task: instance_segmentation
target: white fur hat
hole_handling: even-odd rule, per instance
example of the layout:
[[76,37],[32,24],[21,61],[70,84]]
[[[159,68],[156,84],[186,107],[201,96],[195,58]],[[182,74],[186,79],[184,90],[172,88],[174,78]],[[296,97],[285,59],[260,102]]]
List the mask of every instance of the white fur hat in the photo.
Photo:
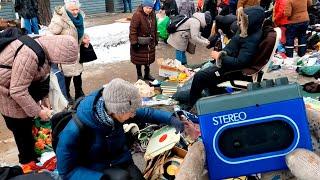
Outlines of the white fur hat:
[[79,0],[64,0],[64,3],[67,4],[75,4],[75,5],[80,7],[81,6],[81,2],[80,4]]

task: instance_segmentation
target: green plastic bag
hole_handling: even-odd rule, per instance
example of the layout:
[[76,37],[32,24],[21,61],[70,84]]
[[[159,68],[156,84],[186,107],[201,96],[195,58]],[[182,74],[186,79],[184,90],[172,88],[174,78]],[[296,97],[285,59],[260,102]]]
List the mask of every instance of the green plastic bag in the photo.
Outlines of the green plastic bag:
[[157,30],[159,34],[159,37],[164,40],[167,40],[169,36],[169,33],[167,31],[167,27],[169,23],[170,19],[168,16],[163,17],[165,18],[158,19],[157,17]]
[[299,74],[307,76],[313,76],[318,73],[320,72],[320,65],[317,65],[313,66],[304,66],[300,68],[299,69]]

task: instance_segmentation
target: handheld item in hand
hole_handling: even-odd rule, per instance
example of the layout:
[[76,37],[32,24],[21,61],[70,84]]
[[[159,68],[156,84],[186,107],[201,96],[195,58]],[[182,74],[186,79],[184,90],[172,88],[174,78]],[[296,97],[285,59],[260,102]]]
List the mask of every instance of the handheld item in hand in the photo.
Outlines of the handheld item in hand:
[[220,179],[283,169],[287,169],[285,160],[285,156],[297,148],[311,149],[311,140],[304,102],[298,84],[288,84],[286,79],[276,79],[275,83],[271,80],[250,84],[248,86],[248,91],[213,97],[202,98],[196,104],[198,112],[202,136],[205,147],[210,179]]
[[195,54],[196,46],[196,44],[190,41],[189,40],[186,51],[191,54]]
[[95,52],[91,43],[90,43],[88,47],[85,47],[83,43],[80,47],[80,58],[79,63],[84,63],[93,61],[97,59],[96,53]]

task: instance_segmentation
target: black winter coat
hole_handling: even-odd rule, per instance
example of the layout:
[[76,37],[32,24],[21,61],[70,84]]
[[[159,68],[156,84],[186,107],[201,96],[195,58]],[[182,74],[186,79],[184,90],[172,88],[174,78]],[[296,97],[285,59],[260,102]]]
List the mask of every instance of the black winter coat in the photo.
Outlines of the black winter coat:
[[38,9],[38,5],[37,0],[15,0],[15,11],[18,12],[19,15],[26,19],[30,19],[36,17],[37,17]]
[[239,31],[234,35],[230,41],[223,50],[220,57],[222,64],[222,68],[227,71],[239,70],[244,68],[250,66],[259,48],[258,48],[262,38],[262,26],[264,19],[264,10],[260,7],[252,7],[250,8],[245,8],[244,11],[248,16],[249,20],[247,27],[248,36],[244,38],[240,36]]

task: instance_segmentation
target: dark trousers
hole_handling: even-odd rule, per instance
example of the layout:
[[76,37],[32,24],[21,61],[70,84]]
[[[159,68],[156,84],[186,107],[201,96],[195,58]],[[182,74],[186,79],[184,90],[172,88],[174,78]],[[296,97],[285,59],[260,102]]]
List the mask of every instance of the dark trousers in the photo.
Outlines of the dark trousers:
[[33,118],[29,117],[20,119],[3,116],[7,127],[13,133],[14,137],[19,153],[18,158],[19,156],[19,162],[22,164],[28,163],[31,161],[37,161],[37,156],[34,149],[35,140],[32,134]]
[[141,172],[138,168],[134,163],[130,163],[130,164],[125,166],[115,167],[109,168],[104,171],[104,177],[101,179],[116,180],[144,180],[143,176]]
[[77,99],[82,96],[84,95],[82,88],[82,77],[80,76],[83,74],[79,74],[81,75],[71,77],[66,77],[65,75],[65,83],[67,95],[68,98],[71,98],[70,93],[70,87],[71,79],[73,78],[74,87],[75,91],[75,99]]
[[236,15],[237,5],[238,4],[231,4],[229,5],[230,11],[230,13],[234,15]]
[[[145,72],[144,76],[148,76],[150,73],[150,65],[144,65],[144,72]],[[137,76],[142,76],[142,71],[141,68],[142,70],[142,65],[138,65],[137,63],[136,68],[137,72]]]
[[307,37],[306,33],[308,26],[309,22],[308,21],[306,22],[298,23],[294,24],[290,24],[286,26],[286,46],[285,44],[286,51],[286,55],[291,58],[292,56],[293,58],[294,46],[294,39],[297,38],[298,38],[298,46],[299,44],[298,51],[298,55],[301,57],[305,55],[307,48],[306,44],[307,42]]
[[130,13],[132,12],[132,7],[131,0],[123,0],[124,8],[124,12],[127,12],[127,2],[128,4],[128,5]]
[[208,89],[211,95],[220,94],[222,90],[218,88],[217,85],[223,82],[231,80],[248,80],[248,77],[243,75],[241,71],[228,72],[224,73],[223,70],[213,66],[214,67],[209,67],[202,70],[201,70],[194,75],[194,79],[193,79],[191,88],[190,93],[190,105],[194,105],[199,98],[201,98],[202,91],[206,89]]

